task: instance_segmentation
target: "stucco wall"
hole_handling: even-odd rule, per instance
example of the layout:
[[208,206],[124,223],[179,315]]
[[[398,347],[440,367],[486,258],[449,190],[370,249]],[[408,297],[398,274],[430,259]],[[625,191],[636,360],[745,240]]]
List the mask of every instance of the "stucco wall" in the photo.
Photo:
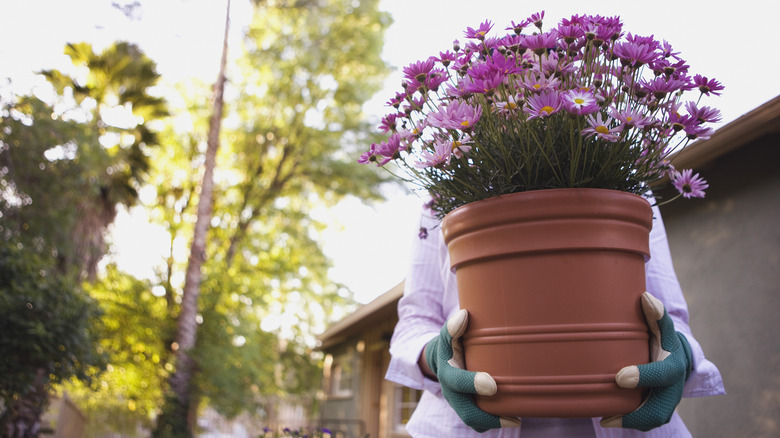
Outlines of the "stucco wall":
[[780,375],[776,372],[780,367],[780,170],[780,138],[776,135],[739,149],[697,170],[709,181],[710,187],[704,200],[679,200],[662,208],[676,270],[689,304],[692,329],[709,359],[718,366],[724,378],[727,396],[685,399],[681,405],[680,412],[694,437],[780,437]]

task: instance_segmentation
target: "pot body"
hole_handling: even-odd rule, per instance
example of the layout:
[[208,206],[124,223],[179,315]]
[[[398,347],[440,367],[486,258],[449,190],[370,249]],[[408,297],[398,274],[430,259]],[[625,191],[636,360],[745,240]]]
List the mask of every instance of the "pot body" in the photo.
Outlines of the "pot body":
[[488,372],[497,382],[498,390],[495,396],[477,396],[477,404],[483,410],[501,416],[526,417],[596,417],[626,414],[636,409],[642,401],[642,391],[619,388],[613,378],[623,366],[649,362],[648,331],[640,305],[640,296],[646,290],[644,265],[649,256],[649,232],[652,225],[652,212],[648,201],[636,195],[618,191],[598,189],[553,189],[505,195],[465,205],[448,214],[443,221],[442,228],[458,283],[460,306],[469,311],[469,327],[463,338],[466,369]]

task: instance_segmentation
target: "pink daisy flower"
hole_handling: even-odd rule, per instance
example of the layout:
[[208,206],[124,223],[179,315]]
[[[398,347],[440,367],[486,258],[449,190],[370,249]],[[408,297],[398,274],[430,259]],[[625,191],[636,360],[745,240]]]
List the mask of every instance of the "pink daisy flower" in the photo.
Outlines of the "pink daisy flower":
[[397,123],[397,119],[403,115],[396,113],[391,113],[384,116],[381,121],[379,128],[383,133],[388,133],[392,131],[396,131]]
[[380,156],[383,158],[378,160],[378,165],[382,166],[399,156],[400,150],[402,150],[401,139],[400,135],[398,133],[394,133],[385,141],[376,146],[376,152],[375,156]]
[[699,174],[692,174],[692,169],[686,169],[681,172],[673,171],[672,178],[672,183],[681,195],[686,198],[693,198],[691,197],[702,198],[705,196],[704,190],[709,187],[708,183],[699,176]]
[[643,44],[636,44],[628,42],[621,42],[614,45],[613,50],[614,55],[621,59],[622,64],[626,66],[640,67],[641,66],[655,61],[658,56],[654,49],[651,45]]
[[527,35],[523,41],[523,46],[532,51],[537,55],[540,55],[544,53],[550,48],[555,48],[557,43],[557,31],[554,29],[547,32],[539,34]]
[[523,96],[522,94],[518,94],[514,96],[509,96],[505,99],[494,102],[494,107],[497,112],[502,113],[509,113],[517,109],[522,103]]
[[403,68],[403,71],[405,78],[419,82],[423,82],[434,67],[435,63],[435,58],[429,58],[424,61],[418,61],[410,64]]
[[538,92],[546,90],[556,90],[560,80],[554,77],[548,78],[542,74],[537,75],[532,73],[527,75],[522,79],[519,80],[519,85],[523,88],[533,92]]
[[610,114],[613,118],[621,123],[615,130],[621,132],[629,128],[634,127],[641,129],[651,125],[653,121],[650,117],[646,116],[641,112],[637,110],[625,109],[621,111],[617,111],[613,106],[610,110]]
[[669,93],[675,92],[680,89],[685,85],[685,81],[664,77],[666,76],[660,76],[648,81],[642,81],[641,84],[644,90],[655,95],[657,99],[662,99]]
[[427,121],[430,126],[448,129],[467,130],[474,126],[481,116],[481,107],[469,105],[458,100],[455,100],[445,107],[441,108],[436,112],[429,115]]
[[369,150],[362,153],[358,159],[358,163],[362,164],[366,164],[370,162],[374,162],[377,161],[376,154],[376,144],[372,143],[369,148]]
[[484,40],[486,34],[491,30],[493,26],[492,22],[488,20],[480,24],[480,26],[476,29],[468,27],[464,34],[466,38],[473,39]]
[[699,89],[702,94],[707,95],[711,93],[718,96],[721,94],[719,91],[723,90],[724,86],[718,81],[714,79],[710,79],[698,74],[694,76],[694,83]]
[[529,115],[529,119],[540,117],[544,118],[558,112],[562,107],[563,103],[561,97],[556,91],[551,90],[538,94],[534,94],[527,99],[527,107]]
[[537,28],[541,29],[543,23],[543,19],[546,12],[542,11],[541,12],[535,13],[530,16],[527,20],[530,23],[534,24]]
[[595,116],[591,115],[586,118],[590,126],[582,130],[582,134],[587,137],[596,136],[601,139],[603,139],[612,142],[618,141],[619,136],[608,126],[612,124],[612,119],[608,116],[606,121],[603,121],[601,113],[597,113]]
[[598,111],[599,107],[596,99],[590,90],[576,89],[578,90],[570,90],[562,95],[564,108],[571,113],[580,115],[591,114]]
[[441,63],[444,67],[448,67],[451,63],[457,59],[457,55],[451,51],[444,51],[446,52],[441,52],[439,53],[439,57],[435,58],[435,60]]
[[424,150],[419,154],[422,161],[414,163],[414,166],[420,168],[434,167],[443,164],[449,163],[452,153],[452,142],[445,139],[438,139],[433,146],[434,147],[433,151]]
[[686,102],[686,108],[691,116],[697,119],[701,123],[715,123],[721,121],[721,115],[720,110],[705,106],[699,109],[694,102],[690,102]]
[[529,24],[530,24],[530,20],[527,19],[515,24],[515,21],[511,21],[511,25],[504,30],[509,30],[514,32],[517,35],[521,34],[523,29]]

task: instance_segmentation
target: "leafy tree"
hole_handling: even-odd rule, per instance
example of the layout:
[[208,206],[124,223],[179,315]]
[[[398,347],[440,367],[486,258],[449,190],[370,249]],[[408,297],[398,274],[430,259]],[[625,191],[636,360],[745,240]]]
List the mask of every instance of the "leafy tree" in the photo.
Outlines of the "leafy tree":
[[[65,50],[77,69],[72,75],[54,69],[41,72],[52,86],[51,97],[21,96],[1,103],[0,114],[0,244],[17,250],[20,265],[8,265],[2,285],[8,295],[3,317],[8,327],[0,332],[1,341],[35,363],[14,371],[28,372],[28,379],[15,379],[27,385],[32,380],[36,391],[28,391],[30,403],[14,391],[16,399],[29,412],[23,413],[12,404],[7,414],[8,424],[17,422],[11,415],[37,420],[42,405],[38,401],[46,398],[50,385],[72,376],[78,380],[86,377],[85,370],[97,371],[84,354],[92,349],[95,338],[82,328],[94,314],[78,283],[83,278],[96,279],[98,260],[105,254],[104,234],[116,215],[118,205],[131,206],[137,201],[139,188],[149,167],[147,151],[157,143],[156,136],[147,123],[166,116],[165,101],[148,93],[158,80],[154,63],[133,44],[117,43],[96,54],[88,43],[67,44]],[[32,355],[14,341],[19,330],[40,336],[40,348]],[[19,300],[26,300],[35,309],[45,309],[42,314],[31,312],[28,319],[6,317],[6,310],[19,316]],[[45,275],[46,281],[33,281],[31,274]],[[60,357],[66,351],[71,364]]]
[[[275,2],[259,3],[247,39],[247,51],[230,82],[233,98],[227,102],[228,113],[215,175],[214,204],[204,262],[197,317],[198,340],[192,353],[195,363],[189,419],[202,399],[227,416],[262,405],[265,397],[286,393],[304,393],[313,398],[319,372],[315,365],[305,372],[293,373],[294,366],[302,372],[302,357],[311,364],[310,336],[332,318],[331,309],[346,301],[344,290],[327,279],[328,262],[318,244],[318,230],[323,226],[310,216],[315,206],[332,205],[347,194],[377,199],[378,174],[355,163],[356,150],[369,136],[361,106],[381,84],[386,68],[380,57],[383,31],[390,19],[378,10],[377,1],[322,0],[296,3]],[[168,210],[159,217],[193,216],[195,189],[176,169],[160,169],[163,176],[158,176],[158,208]],[[192,135],[179,142],[181,153],[202,164],[202,139]],[[268,318],[278,317],[281,312],[289,321],[272,336],[257,327]],[[173,286],[168,302],[175,303],[180,297]],[[167,422],[174,416],[184,417],[183,409],[163,418]],[[286,378],[277,381],[280,371]]]
[[89,419],[85,432],[85,436],[104,436],[111,432],[133,437],[139,426],[149,429],[153,426],[153,419],[163,402],[162,387],[172,369],[168,346],[175,330],[174,322],[169,318],[164,300],[152,293],[152,285],[147,281],[141,281],[119,271],[115,265],[109,264],[99,280],[85,286],[86,292],[96,301],[100,303],[103,313],[99,327],[95,334],[98,340],[98,349],[107,359],[105,369],[91,381],[71,379],[64,387],[70,396]]
[[[312,356],[312,334],[320,331],[350,302],[346,290],[328,279],[329,262],[322,252],[318,237],[323,225],[311,215],[315,208],[332,205],[347,194],[369,199],[378,197],[379,174],[354,162],[358,151],[370,139],[361,104],[378,88],[386,67],[380,58],[383,32],[390,19],[378,10],[378,1],[317,0],[293,2],[277,1],[259,2],[241,63],[232,68],[226,92],[226,115],[214,179],[214,210],[209,225],[197,307],[198,337],[193,351],[192,408],[169,417],[182,431],[201,405],[207,404],[228,417],[242,411],[262,411],[271,398],[299,394],[313,401],[320,374],[317,358]],[[98,99],[85,96],[79,105],[67,105],[67,97],[115,90],[74,80],[69,82],[50,72],[49,77],[61,86],[61,105],[70,108],[68,117],[58,116],[57,123],[68,121],[75,132],[68,140],[47,141],[33,157],[62,173],[62,210],[73,213],[54,236],[61,240],[60,260],[69,263],[80,258],[82,243],[69,240],[78,226],[81,205],[90,205],[113,220],[115,212],[93,199],[119,200],[119,204],[132,205],[144,180],[157,190],[157,198],[147,206],[154,220],[169,230],[172,249],[192,240],[207,140],[206,125],[212,108],[202,87],[187,99],[194,126],[183,134],[171,124],[154,136],[155,143],[140,142],[138,148],[147,158],[139,173],[116,186],[101,168],[126,169],[132,137],[114,147],[81,148],[89,134],[99,144],[102,133],[95,121],[105,111],[96,111]],[[166,381],[173,370],[173,320],[180,314],[186,265],[173,250],[154,283],[139,282],[111,268],[87,289],[106,309],[100,347],[109,357],[110,368],[90,387],[73,383],[66,388],[85,410],[115,430],[128,429],[133,420],[144,424],[152,406],[160,407],[167,394],[150,387]],[[8,171],[0,176],[0,189],[22,200],[36,184],[17,185],[19,174]],[[40,214],[40,223],[51,224],[57,214],[22,208],[24,201],[9,202],[5,217]],[[66,145],[57,160],[39,159],[53,145]],[[57,105],[41,108],[39,117],[50,116]],[[9,229],[21,234],[21,221],[14,220]],[[15,136],[27,121],[18,115]],[[104,122],[110,132],[123,128]],[[102,247],[102,240],[91,240],[93,248]],[[12,145],[15,138],[5,137],[3,145]],[[55,175],[46,173],[47,181],[57,182]],[[85,169],[94,170],[82,181]],[[99,100],[109,107],[113,99]]]
[[58,70],[41,71],[55,90],[54,102],[45,102],[35,96],[24,96],[17,102],[6,102],[2,121],[3,131],[0,135],[0,185],[9,196],[0,205],[0,213],[9,223],[6,230],[43,239],[57,250],[61,267],[80,266],[89,278],[94,279],[98,262],[105,252],[104,235],[106,229],[115,219],[118,205],[132,206],[137,200],[139,188],[149,167],[147,151],[158,142],[148,122],[167,116],[164,99],[150,95],[149,90],[159,79],[154,63],[133,44],[121,42],[110,46],[100,53],[94,53],[89,43],[67,44],[65,51],[79,71],[71,75]]
[[41,428],[40,417],[47,405],[51,385],[73,378],[88,381],[104,364],[102,355],[94,348],[95,336],[94,323],[100,315],[97,304],[79,289],[73,279],[59,274],[53,257],[17,242],[0,238],[0,340],[0,399],[4,408],[0,415],[0,436],[36,437]]

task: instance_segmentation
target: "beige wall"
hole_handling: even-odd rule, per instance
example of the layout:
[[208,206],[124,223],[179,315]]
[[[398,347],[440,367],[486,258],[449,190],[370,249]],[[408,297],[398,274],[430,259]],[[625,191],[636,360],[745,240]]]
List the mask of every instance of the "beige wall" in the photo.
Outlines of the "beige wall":
[[689,304],[692,330],[702,345],[708,358],[718,366],[724,379],[728,395],[684,400],[679,410],[695,437],[780,437],[780,377],[777,372],[780,367],[780,172],[776,169],[780,163],[780,137],[770,136],[755,144],[741,148],[697,170],[711,183],[705,200],[679,200],[662,208],[676,270]]

